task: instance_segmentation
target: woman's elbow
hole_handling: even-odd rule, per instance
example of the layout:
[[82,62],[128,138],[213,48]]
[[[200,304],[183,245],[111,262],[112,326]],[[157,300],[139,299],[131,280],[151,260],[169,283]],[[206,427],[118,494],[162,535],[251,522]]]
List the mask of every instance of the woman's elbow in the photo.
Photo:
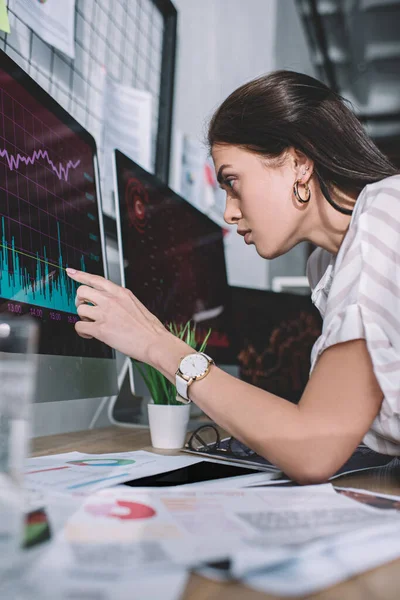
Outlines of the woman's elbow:
[[309,444],[302,444],[300,448],[298,444],[294,444],[289,448],[285,448],[285,453],[281,456],[272,457],[266,452],[258,452],[278,466],[279,469],[289,478],[300,485],[313,485],[325,483],[334,475],[348,459],[352,453],[347,454],[328,447],[326,443],[322,447],[314,442]]
[[333,474],[329,471],[324,470],[318,471],[320,470],[309,469],[311,470],[302,470],[298,473],[295,473],[292,477],[293,480],[300,485],[315,485],[323,483],[326,483]]
[[291,479],[300,485],[313,485],[325,483],[337,472],[336,466],[323,462],[315,461],[316,460],[306,463],[294,465],[292,469],[287,469],[285,472]]

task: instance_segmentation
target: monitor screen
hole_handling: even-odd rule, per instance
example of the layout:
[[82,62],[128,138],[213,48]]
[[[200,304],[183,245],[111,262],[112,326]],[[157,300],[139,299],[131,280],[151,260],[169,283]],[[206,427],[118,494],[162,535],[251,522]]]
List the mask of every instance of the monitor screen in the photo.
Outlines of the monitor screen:
[[218,363],[231,364],[233,359],[229,328],[229,298],[223,241],[223,230],[210,219],[120,152],[116,150],[115,157],[118,216],[117,220],[122,256],[124,285],[134,293],[144,305],[166,325],[170,323],[185,324],[189,319],[196,323],[197,338],[200,342],[211,327],[212,331],[206,351]]
[[245,381],[295,403],[299,401],[309,379],[310,357],[312,346],[321,333],[322,322],[320,314],[308,296],[298,294],[277,292],[231,286],[231,306],[233,326],[233,336],[239,367],[239,377]]
[[97,185],[96,147],[92,137],[21,69],[1,52],[0,83],[0,310],[17,315],[30,314],[40,325],[39,355],[43,357],[55,357],[59,362],[52,363],[42,358],[40,362],[45,371],[41,374],[49,377],[56,364],[69,375],[79,375],[75,384],[65,382],[65,388],[48,398],[37,396],[39,400],[72,398],[101,395],[111,386],[93,386],[85,374],[81,359],[95,361],[86,363],[87,368],[100,366],[101,362],[114,361],[114,353],[108,346],[95,340],[82,339],[75,332],[74,325],[78,319],[75,304],[76,284],[67,277],[65,270],[67,266],[102,275],[105,271],[103,236]]

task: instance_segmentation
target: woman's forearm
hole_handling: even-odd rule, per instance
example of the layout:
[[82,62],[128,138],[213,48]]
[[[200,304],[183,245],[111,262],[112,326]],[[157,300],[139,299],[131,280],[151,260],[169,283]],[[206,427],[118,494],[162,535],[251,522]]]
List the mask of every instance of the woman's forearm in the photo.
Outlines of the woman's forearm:
[[[189,389],[190,398],[212,419],[232,435],[269,460],[297,480],[304,479],[302,471],[310,451],[310,436],[302,415],[297,406],[283,399],[240,380],[213,366],[206,378],[192,384]],[[152,351],[152,364],[172,382],[175,382],[175,373],[182,357],[194,351],[188,346],[172,336]]]

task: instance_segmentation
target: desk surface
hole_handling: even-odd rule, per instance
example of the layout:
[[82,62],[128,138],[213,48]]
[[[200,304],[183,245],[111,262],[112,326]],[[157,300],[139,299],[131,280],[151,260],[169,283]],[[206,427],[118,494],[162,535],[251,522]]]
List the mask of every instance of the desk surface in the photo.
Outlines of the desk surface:
[[[140,428],[134,429],[110,427],[108,428],[35,438],[32,443],[32,455],[37,456],[74,451],[93,453],[118,452],[143,449],[151,451],[149,430]],[[398,600],[400,585],[400,559],[337,585],[312,596],[313,600]],[[217,583],[192,574],[182,600],[275,600],[279,597],[256,592],[236,583]],[[400,468],[383,467],[367,472],[343,476],[334,481],[336,485],[365,489],[390,494],[400,495]],[[174,454],[174,452],[161,452],[165,454]]]

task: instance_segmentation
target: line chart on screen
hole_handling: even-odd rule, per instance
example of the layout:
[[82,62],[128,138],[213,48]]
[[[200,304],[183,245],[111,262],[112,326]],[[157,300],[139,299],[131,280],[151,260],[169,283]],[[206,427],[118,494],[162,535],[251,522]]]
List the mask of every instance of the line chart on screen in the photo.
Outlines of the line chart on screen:
[[59,161],[58,167],[50,158],[47,150],[34,150],[31,156],[25,156],[19,153],[15,155],[11,154],[4,148],[0,150],[0,157],[5,157],[9,168],[11,171],[19,168],[20,164],[33,165],[40,159],[46,160],[48,164],[60,180],[62,178],[67,182],[70,169],[76,169],[79,165],[81,161],[79,160],[75,161],[69,160],[65,166]]

